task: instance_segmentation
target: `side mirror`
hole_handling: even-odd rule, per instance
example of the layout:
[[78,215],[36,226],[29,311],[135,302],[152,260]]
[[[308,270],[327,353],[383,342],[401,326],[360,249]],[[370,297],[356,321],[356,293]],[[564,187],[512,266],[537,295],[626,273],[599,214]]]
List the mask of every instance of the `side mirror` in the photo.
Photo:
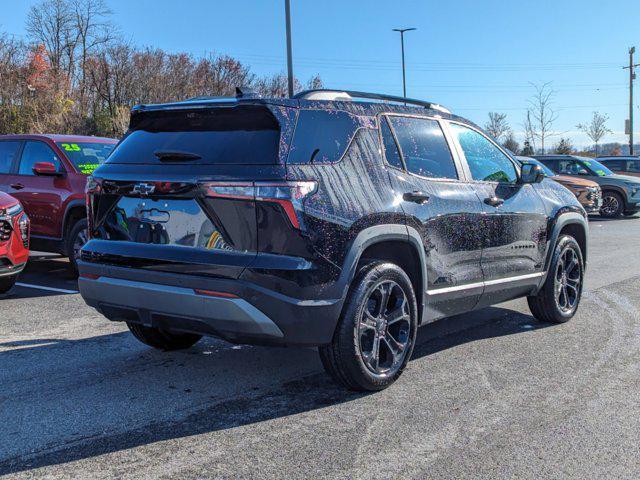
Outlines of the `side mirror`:
[[521,168],[520,183],[523,184],[529,184],[540,183],[545,177],[544,171],[539,165],[527,163],[523,163]]
[[32,169],[34,174],[40,176],[60,176],[63,175],[59,172],[54,164],[50,162],[38,162],[34,164]]

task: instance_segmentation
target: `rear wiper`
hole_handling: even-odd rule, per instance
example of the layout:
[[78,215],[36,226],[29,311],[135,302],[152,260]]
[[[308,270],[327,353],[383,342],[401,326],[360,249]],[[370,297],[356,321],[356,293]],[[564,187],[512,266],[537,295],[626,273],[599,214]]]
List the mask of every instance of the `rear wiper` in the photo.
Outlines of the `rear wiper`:
[[154,155],[162,161],[166,160],[181,161],[197,160],[202,158],[200,155],[188,152],[180,151],[161,151],[159,150],[154,152]]

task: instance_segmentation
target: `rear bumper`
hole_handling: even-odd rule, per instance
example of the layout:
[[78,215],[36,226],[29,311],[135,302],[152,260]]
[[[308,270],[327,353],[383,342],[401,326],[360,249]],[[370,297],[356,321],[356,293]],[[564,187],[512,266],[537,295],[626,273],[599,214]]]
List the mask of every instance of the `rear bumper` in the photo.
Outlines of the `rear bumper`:
[[[79,290],[86,303],[95,308],[110,320],[131,322],[179,331],[219,337],[235,343],[315,346],[330,343],[343,301],[319,301],[295,299],[242,280],[201,277],[91,263],[79,261]],[[215,293],[209,295],[197,293],[198,289]]]

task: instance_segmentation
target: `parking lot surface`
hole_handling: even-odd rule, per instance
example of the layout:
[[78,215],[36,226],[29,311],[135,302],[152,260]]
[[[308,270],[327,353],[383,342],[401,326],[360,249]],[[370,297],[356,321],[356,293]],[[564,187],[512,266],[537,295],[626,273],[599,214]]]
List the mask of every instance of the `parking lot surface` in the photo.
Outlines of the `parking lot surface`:
[[224,478],[373,478],[418,477],[441,478],[515,476],[523,478],[638,478],[640,474],[640,243],[640,217],[608,221],[595,217],[590,223],[590,247],[585,296],[575,320],[563,325],[541,324],[531,317],[524,299],[429,324],[420,330],[413,358],[401,379],[389,389],[375,394],[353,394],[334,386],[322,369],[315,350],[236,346],[208,338],[187,351],[162,353],[136,342],[123,324],[109,322],[83,302],[63,260],[48,256],[35,257],[13,292],[0,298],[0,474],[13,477]]

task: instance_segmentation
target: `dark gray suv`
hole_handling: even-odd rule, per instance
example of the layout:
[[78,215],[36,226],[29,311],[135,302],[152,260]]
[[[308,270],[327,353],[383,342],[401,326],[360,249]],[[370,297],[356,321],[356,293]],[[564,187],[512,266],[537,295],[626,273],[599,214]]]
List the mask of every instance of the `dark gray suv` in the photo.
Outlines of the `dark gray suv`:
[[239,92],[237,98],[201,98],[173,104],[140,106],[133,110],[128,133],[88,183],[89,230],[91,238],[81,252],[79,288],[85,301],[113,321],[124,321],[139,340],[161,350],[188,348],[206,334],[240,343],[317,346],[324,366],[334,379],[353,390],[381,390],[398,378],[410,359],[418,325],[519,297],[527,297],[533,316],[545,322],[566,322],[575,315],[580,301],[587,256],[587,215],[573,193],[544,175],[541,166],[518,162],[477,126],[434,103],[367,93],[322,90],[304,92],[291,99],[264,98]]
[[599,213],[603,216],[613,218],[623,215],[631,216],[640,211],[640,178],[631,176],[616,174],[601,162],[592,158],[572,155],[537,155],[533,157],[539,160],[552,170],[559,174],[578,177],[594,181],[600,185],[602,190],[602,206]]

